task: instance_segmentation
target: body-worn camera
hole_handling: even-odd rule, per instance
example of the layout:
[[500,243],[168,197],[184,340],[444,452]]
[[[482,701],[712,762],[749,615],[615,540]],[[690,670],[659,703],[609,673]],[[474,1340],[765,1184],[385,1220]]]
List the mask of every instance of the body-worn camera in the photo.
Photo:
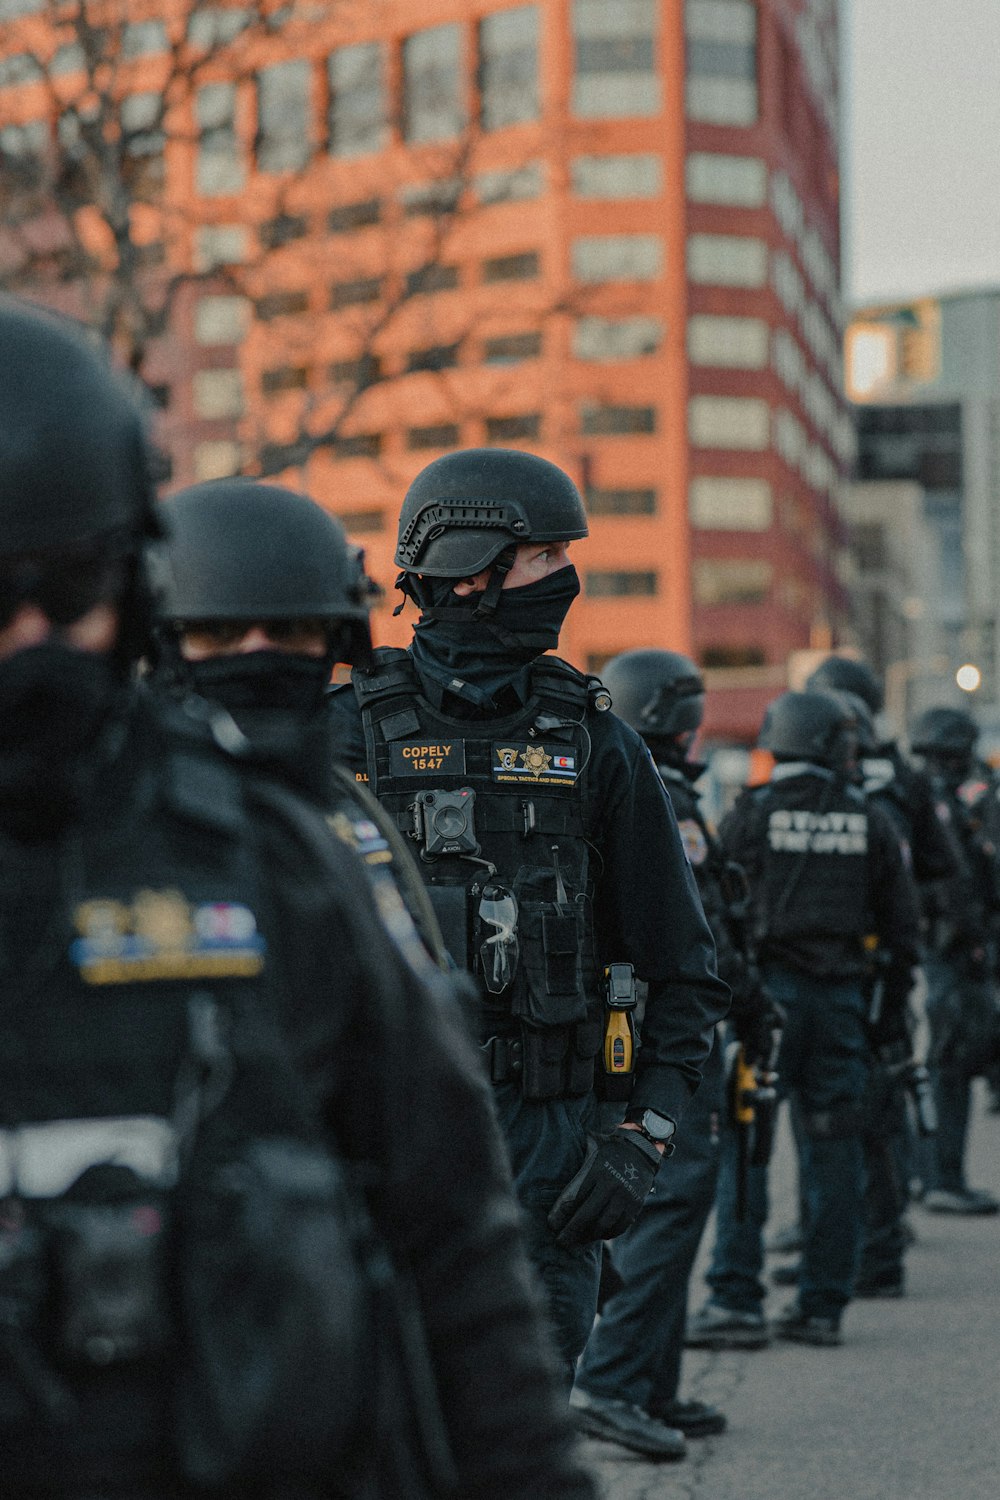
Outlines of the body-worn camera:
[[480,847],[475,834],[474,818],[475,790],[466,787],[453,791],[432,790],[419,792],[413,805],[414,835],[420,843],[422,857],[429,858],[445,855],[479,855]]

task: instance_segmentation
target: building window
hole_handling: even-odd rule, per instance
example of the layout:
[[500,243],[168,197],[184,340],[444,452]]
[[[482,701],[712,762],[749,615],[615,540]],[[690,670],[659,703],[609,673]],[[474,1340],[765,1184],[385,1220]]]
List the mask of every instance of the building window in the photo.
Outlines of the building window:
[[198,482],[230,477],[238,473],[241,465],[241,457],[239,444],[232,441],[223,440],[200,442],[193,447],[193,464],[195,477]]
[[418,32],[404,40],[402,52],[403,68],[403,132],[406,140],[413,143],[443,139],[458,135],[466,122],[462,102],[461,49],[462,34],[460,25],[448,24]]
[[696,559],[693,566],[693,597],[696,604],[704,606],[721,605],[751,605],[767,602],[774,572],[770,562],[758,559]]
[[43,71],[37,60],[29,53],[17,53],[0,60],[0,88],[12,87],[23,83],[37,81],[44,77]]
[[329,370],[330,379],[335,383],[347,383],[359,391],[377,383],[382,377],[382,366],[380,358],[373,354],[365,354],[359,358],[331,363]]
[[538,7],[531,5],[503,11],[484,18],[479,27],[479,61],[480,117],[482,128],[488,131],[539,118],[538,79]]
[[481,280],[485,283],[536,279],[540,271],[540,258],[537,252],[524,252],[492,258],[482,261]]
[[207,6],[199,4],[199,8],[191,12],[186,33],[192,46],[206,50],[224,45],[233,40],[250,26],[252,18],[249,10],[233,7]]
[[611,200],[656,198],[662,190],[662,159],[654,154],[628,154],[630,155],[584,156],[575,158],[571,164],[572,190],[577,197]]
[[330,297],[330,309],[335,310],[348,306],[374,303],[380,300],[383,292],[383,278],[379,276],[358,278],[334,284],[331,288]]
[[444,265],[432,262],[408,273],[405,284],[407,297],[455,289],[459,283],[458,267],[454,265]]
[[241,225],[211,225],[197,228],[195,240],[195,262],[197,271],[206,272],[226,266],[242,264],[247,260],[249,249],[249,232]]
[[196,416],[204,420],[232,419],[242,416],[244,411],[243,385],[242,376],[238,370],[220,369],[195,372],[193,383],[193,403]]
[[542,336],[539,331],[520,334],[501,336],[483,341],[483,360],[485,364],[501,365],[517,363],[527,359],[538,357],[542,350]]
[[702,284],[748,288],[762,288],[767,282],[767,247],[764,241],[756,238],[726,235],[696,234],[690,236],[687,243],[687,259],[688,273],[692,281]]
[[385,529],[385,515],[382,510],[374,510],[360,511],[340,514],[339,519],[350,536],[380,532]]
[[121,46],[122,56],[127,59],[133,59],[166,51],[168,44],[166,29],[162,21],[154,20],[148,20],[127,24],[123,29],[121,36]]
[[503,442],[524,439],[536,439],[540,436],[541,424],[541,417],[539,413],[529,413],[513,416],[487,418],[485,424],[487,439],[491,442]]
[[766,665],[766,654],[760,647],[718,644],[706,646],[700,654],[700,662],[703,668],[708,670],[753,668]]
[[257,82],[258,110],[257,162],[261,171],[272,173],[300,170],[307,164],[311,154],[310,131],[310,65],[308,61],[295,59],[281,62],[261,70]]
[[408,373],[429,371],[434,372],[455,367],[458,363],[460,342],[446,345],[435,345],[412,351],[407,358],[406,369]]
[[632,359],[656,352],[661,343],[664,329],[662,321],[652,317],[638,315],[622,319],[609,319],[593,316],[579,319],[573,329],[573,353],[578,359],[590,361],[616,361]]
[[408,185],[402,189],[399,195],[406,217],[431,216],[441,216],[454,213],[458,205],[463,186],[461,179],[449,179],[444,181]]
[[585,595],[590,598],[639,596],[654,596],[657,592],[658,574],[654,571],[588,571],[585,575]]
[[269,249],[277,249],[306,236],[308,232],[308,220],[306,216],[282,213],[260,225],[258,233],[262,246]]
[[249,325],[250,304],[245,297],[232,295],[203,296],[196,304],[194,324],[195,341],[198,345],[207,347],[240,344],[245,336]]
[[588,513],[595,515],[656,515],[656,491],[652,489],[603,489],[588,487],[585,493],[585,502]]
[[290,443],[282,444],[273,443],[263,445],[260,454],[260,467],[262,476],[268,476],[280,473],[286,469],[302,467],[309,459],[315,447],[314,441],[308,437],[301,437]]
[[262,372],[261,387],[264,395],[273,395],[295,390],[301,390],[308,387],[308,367],[282,366]]
[[691,480],[689,495],[689,511],[692,524],[699,529],[761,532],[770,529],[773,518],[773,498],[770,484],[764,479],[748,477],[729,477],[697,476]]
[[368,433],[337,437],[333,445],[333,456],[338,459],[344,459],[360,457],[367,458],[377,458],[381,451],[383,439],[380,433]]
[[49,144],[49,132],[45,121],[33,121],[20,125],[10,125],[0,128],[0,172],[20,188],[33,188],[39,186],[42,180],[44,155]]
[[267,322],[279,317],[300,314],[309,310],[309,295],[304,289],[298,291],[277,291],[259,298],[255,304],[256,315],[262,321]]
[[133,193],[138,200],[147,199],[162,192],[164,180],[164,150],[166,138],[163,128],[164,101],[160,93],[150,91],[128,96],[122,100],[120,117],[123,149],[129,160],[123,167]]
[[690,153],[686,162],[686,182],[687,196],[691,201],[738,207],[764,207],[767,196],[767,165],[761,158],[705,153]]
[[380,151],[385,143],[388,112],[383,48],[380,43],[370,42],[342,48],[330,55],[328,73],[330,97],[328,124],[330,154],[343,157],[352,157]]
[[327,227],[331,233],[342,233],[379,224],[382,216],[382,207],[380,198],[369,198],[358,202],[342,205],[330,211],[327,220]]
[[407,448],[411,450],[446,449],[457,447],[459,441],[459,428],[457,424],[445,423],[409,428],[407,432]]
[[769,352],[769,325],[759,318],[695,315],[688,320],[687,335],[688,351],[692,364],[745,369],[763,369],[767,367]]
[[582,118],[650,117],[659,113],[661,100],[656,61],[658,6],[655,0],[581,0],[573,0],[572,18],[575,52],[572,104],[573,113]]
[[608,405],[583,407],[581,414],[581,432],[586,435],[621,435],[654,433],[656,429],[656,409],[652,407],[642,407]]
[[770,411],[767,401],[755,398],[695,396],[688,403],[688,424],[690,440],[696,447],[764,451],[770,446]]
[[476,174],[475,187],[480,203],[484,205],[517,201],[527,201],[540,197],[544,186],[544,165],[536,162],[509,170],[498,170]]
[[197,91],[196,112],[199,134],[196,173],[197,191],[204,196],[214,196],[239,192],[244,185],[245,171],[240,157],[236,128],[236,88],[234,84],[221,82],[204,85]]
[[689,118],[700,122],[728,126],[746,126],[755,123],[758,115],[756,7],[752,0],[686,0],[685,12],[687,44],[686,110]]
[[663,257],[663,245],[659,235],[608,235],[583,237],[573,240],[571,252],[573,276],[579,281],[597,283],[614,280],[628,280],[647,281],[657,279],[661,272]]

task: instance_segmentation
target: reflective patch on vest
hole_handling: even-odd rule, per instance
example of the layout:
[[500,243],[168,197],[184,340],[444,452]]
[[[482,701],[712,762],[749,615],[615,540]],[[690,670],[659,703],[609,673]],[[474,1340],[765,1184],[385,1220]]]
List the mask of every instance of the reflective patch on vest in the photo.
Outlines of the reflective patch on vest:
[[549,785],[572,785],[578,777],[576,753],[549,752],[541,745],[512,746],[493,743],[492,773],[494,781],[505,783],[523,783]]
[[464,774],[466,769],[464,740],[430,743],[421,741],[395,742],[390,745],[390,768],[394,777],[418,777],[431,774]]
[[864,758],[861,762],[861,768],[863,776],[863,791],[868,795],[873,795],[884,790],[892,784],[896,776],[895,767],[891,759],[883,758]]
[[678,825],[684,849],[689,862],[694,867],[702,865],[708,857],[708,844],[704,833],[695,819],[685,819],[680,821]]
[[83,902],[74,910],[74,924],[79,936],[70,944],[70,956],[86,983],[95,985],[129,983],[135,981],[254,977],[263,967],[265,946],[252,911],[245,905],[223,901],[191,904],[178,889],[159,890],[140,890],[131,903],[99,898]]
[[868,817],[863,813],[851,813],[840,811],[821,813],[806,810],[778,809],[770,813],[768,823],[768,838],[770,847],[774,852],[843,855],[864,855],[868,849]]
[[328,818],[329,825],[338,838],[369,865],[390,864],[393,857],[386,840],[375,823],[364,817],[352,817],[342,812],[337,812]]

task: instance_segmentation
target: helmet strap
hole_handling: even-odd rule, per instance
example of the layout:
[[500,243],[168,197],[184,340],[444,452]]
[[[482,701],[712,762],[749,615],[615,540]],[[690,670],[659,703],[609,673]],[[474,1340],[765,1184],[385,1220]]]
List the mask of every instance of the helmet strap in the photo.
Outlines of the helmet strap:
[[500,552],[493,562],[490,576],[485,589],[474,613],[475,619],[486,619],[495,613],[506,579],[514,565],[516,553],[516,544],[511,544]]

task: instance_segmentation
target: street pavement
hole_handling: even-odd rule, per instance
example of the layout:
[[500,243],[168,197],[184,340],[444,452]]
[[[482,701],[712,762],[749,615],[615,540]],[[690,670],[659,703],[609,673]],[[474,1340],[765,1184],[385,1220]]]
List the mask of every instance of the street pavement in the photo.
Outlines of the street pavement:
[[[908,1295],[900,1301],[856,1301],[845,1314],[843,1347],[827,1349],[777,1343],[763,1352],[687,1352],[681,1394],[719,1404],[730,1418],[725,1435],[688,1444],[688,1457],[679,1463],[651,1464],[611,1444],[587,1439],[580,1446],[601,1487],[602,1500],[988,1500],[1000,1485],[1000,1217],[976,1219],[932,1215],[915,1206],[910,1215],[918,1239],[908,1256]],[[1000,1116],[987,1114],[985,1092],[977,1085],[969,1158],[969,1183],[1000,1193]],[[772,1168],[772,1228],[794,1216],[794,1173],[790,1141],[783,1131]],[[712,1236],[710,1225],[691,1287],[692,1308],[704,1299],[703,1271]],[[770,1296],[769,1312],[776,1312],[792,1293],[777,1287]]]

